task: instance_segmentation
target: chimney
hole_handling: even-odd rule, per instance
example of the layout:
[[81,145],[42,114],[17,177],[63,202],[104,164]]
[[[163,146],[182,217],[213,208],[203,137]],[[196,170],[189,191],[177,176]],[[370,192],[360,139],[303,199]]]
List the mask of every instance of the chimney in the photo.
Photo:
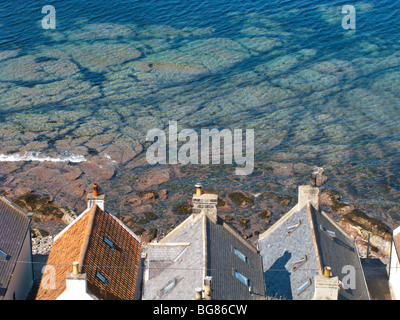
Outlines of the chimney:
[[317,187],[313,187],[309,185],[302,185],[304,186],[299,186],[298,193],[298,208],[300,209],[305,206],[309,201],[313,207],[317,210],[319,210],[319,188]]
[[212,221],[217,222],[217,211],[218,195],[214,194],[202,194],[202,186],[199,182],[195,186],[195,193],[193,196],[192,202],[193,206],[193,211],[192,209],[193,214],[207,214]]
[[212,288],[211,290],[212,277],[210,276],[206,276],[204,280],[204,299],[207,300],[212,300]]
[[99,187],[97,183],[93,184],[93,190],[92,194],[88,194],[87,198],[88,202],[88,209],[92,208],[94,205],[98,205],[99,208],[104,211],[105,209],[104,202],[106,201],[104,200],[105,196],[103,195],[99,195]]
[[323,170],[325,170],[321,167],[315,167],[313,172],[311,174],[311,180],[310,178],[311,186],[314,187],[320,187],[323,183]]
[[72,272],[67,274],[66,279],[66,289],[61,295],[57,297],[57,300],[96,300],[98,299],[88,291],[87,286],[86,274],[79,273],[79,262],[75,261],[72,268]]
[[324,269],[324,275],[319,275],[321,274],[315,276],[315,291],[314,295],[313,300],[337,300],[339,291],[339,277],[331,277],[331,268],[327,266]]

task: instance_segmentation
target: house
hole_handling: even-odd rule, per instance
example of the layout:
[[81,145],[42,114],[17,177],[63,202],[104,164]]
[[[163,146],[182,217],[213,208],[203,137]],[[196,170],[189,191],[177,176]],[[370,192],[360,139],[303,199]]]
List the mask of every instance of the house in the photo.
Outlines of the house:
[[31,245],[30,229],[31,223],[27,212],[9,201],[5,197],[0,197],[0,300],[25,300],[33,284],[32,252]]
[[393,298],[400,301],[400,227],[398,227],[393,230],[391,248],[390,258],[389,277],[389,282],[391,289]]
[[218,196],[214,194],[203,194],[201,184],[196,184],[196,192],[193,196],[193,211],[191,215],[161,240],[157,243],[148,243],[145,253],[142,300],[234,300],[261,299],[265,298],[261,258],[257,249],[245,240],[217,214],[217,206]]
[[[338,300],[369,300],[370,298],[358,252],[354,240],[350,238],[330,216],[319,208],[319,188],[312,186],[299,186],[298,203],[267,230],[259,236],[258,244],[262,258],[266,292],[267,296],[292,300],[302,300],[321,299],[320,291],[322,287],[330,287],[335,281],[339,286],[333,285],[333,291],[337,291],[336,295]],[[327,282],[322,276],[327,274]]]
[[104,195],[98,195],[98,186],[94,184],[93,195],[88,196],[88,208],[54,238],[53,243],[37,294],[36,299],[41,300],[69,299],[132,300],[140,298],[141,270],[141,240],[115,216],[104,207]]

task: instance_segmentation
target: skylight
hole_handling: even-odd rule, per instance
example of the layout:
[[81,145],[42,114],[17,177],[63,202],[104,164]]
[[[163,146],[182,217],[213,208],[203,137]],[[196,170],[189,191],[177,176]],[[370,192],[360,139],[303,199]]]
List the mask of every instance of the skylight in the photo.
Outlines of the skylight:
[[106,244],[110,246],[111,249],[115,249],[115,246],[113,242],[106,237],[103,238],[103,239]]
[[307,257],[306,255],[300,259],[296,261],[292,264],[292,269],[295,271],[307,261]]
[[105,277],[98,272],[96,273],[96,277],[100,279],[105,285],[107,285],[108,281]]
[[177,283],[177,279],[176,278],[174,279],[168,283],[165,287],[161,289],[159,293],[160,295],[161,296],[165,294],[175,287]]
[[320,228],[320,229],[324,231],[325,234],[332,238],[335,238],[336,236],[334,231],[327,230],[326,228],[321,225]]
[[236,278],[244,284],[249,287],[250,287],[250,280],[246,277],[237,271],[235,269],[234,273]]
[[248,263],[249,263],[248,259],[244,254],[234,247],[233,246],[233,251],[236,256],[240,258],[243,262]]
[[307,281],[300,286],[297,290],[297,295],[299,295],[307,289],[311,284],[311,279],[308,279]]
[[9,255],[0,249],[0,257],[1,257],[7,260],[9,259]]
[[290,234],[294,231],[301,225],[301,221],[299,219],[299,222],[293,225],[287,227],[286,229],[288,233],[289,234]]

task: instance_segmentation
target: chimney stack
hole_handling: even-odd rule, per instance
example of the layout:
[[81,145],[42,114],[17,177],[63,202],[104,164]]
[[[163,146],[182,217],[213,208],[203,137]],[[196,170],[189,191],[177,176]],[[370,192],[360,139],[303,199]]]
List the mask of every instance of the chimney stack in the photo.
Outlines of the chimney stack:
[[99,188],[98,184],[94,183],[92,187],[93,187],[93,192],[88,194],[87,198],[88,202],[88,209],[92,208],[95,205],[97,205],[100,209],[104,211],[105,210],[104,201],[105,196],[103,195],[99,195]]
[[193,194],[192,202],[193,206],[193,211],[192,209],[193,214],[207,214],[209,218],[210,218],[215,222],[217,222],[217,213],[218,195],[214,194],[202,193],[202,186],[199,182],[195,186],[195,194]]
[[331,274],[331,267],[327,266],[324,269],[323,275],[319,274],[315,275],[315,290],[313,300],[338,300],[338,295],[340,287],[339,283],[339,279],[336,275],[334,278]]
[[55,300],[99,300],[87,289],[87,282],[86,273],[79,273],[79,262],[73,262],[72,272],[66,274],[66,287],[65,291],[58,296]]

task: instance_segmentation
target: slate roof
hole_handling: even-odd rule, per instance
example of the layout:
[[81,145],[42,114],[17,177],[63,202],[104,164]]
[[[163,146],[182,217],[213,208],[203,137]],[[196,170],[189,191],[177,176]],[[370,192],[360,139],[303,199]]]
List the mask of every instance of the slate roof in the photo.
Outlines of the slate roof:
[[[332,276],[338,276],[342,281],[349,271],[343,272],[343,267],[349,265],[354,267],[356,284],[355,289],[340,288],[338,300],[369,300],[369,295],[362,268],[354,241],[325,213],[316,209],[310,204],[306,204],[301,208],[295,207],[291,210],[259,237],[259,247],[263,262],[263,266],[266,295],[274,297],[297,300],[308,300],[313,298],[315,289],[314,278],[316,274],[322,274],[325,266],[332,267]],[[288,229],[293,231],[288,234]]]
[[[88,290],[101,300],[132,300],[138,298],[139,272],[141,253],[141,242],[139,238],[111,213],[101,210],[96,204],[90,210],[86,210],[55,238],[46,265],[55,267],[56,289],[47,289],[43,278],[36,297],[37,300],[55,300],[66,288],[66,274],[72,270],[73,261],[80,261],[80,272],[86,273]],[[99,277],[98,273],[107,280],[107,284],[103,283]],[[112,242],[107,243],[105,238]]]
[[21,249],[26,238],[29,234],[30,220],[28,217],[28,213],[16,205],[12,203],[3,197],[0,197],[0,255],[0,301],[5,296],[8,285],[20,254]]
[[[195,297],[195,288],[203,286],[203,281],[206,276],[212,276],[212,300],[235,300],[258,299],[265,297],[262,271],[261,258],[258,254],[257,249],[245,240],[224,221],[219,216],[216,222],[205,213],[191,215],[161,241],[156,244],[149,244],[146,250],[147,255],[143,291],[143,300],[155,299],[160,300],[189,300]],[[239,272],[251,281],[252,293],[248,292],[250,288],[235,277],[235,271]],[[233,249],[234,247],[247,257],[247,262],[243,261],[234,254]]]

